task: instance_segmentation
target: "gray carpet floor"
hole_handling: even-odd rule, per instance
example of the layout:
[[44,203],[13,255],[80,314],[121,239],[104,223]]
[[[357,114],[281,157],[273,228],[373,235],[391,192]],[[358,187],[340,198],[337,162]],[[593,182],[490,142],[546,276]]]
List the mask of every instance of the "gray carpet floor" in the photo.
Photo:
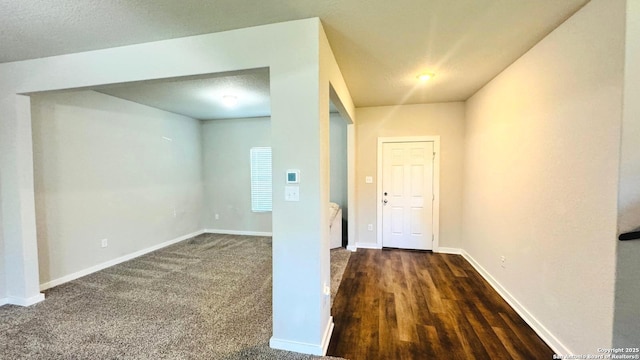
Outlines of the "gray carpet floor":
[[[268,345],[272,327],[271,289],[272,285],[271,238],[204,234],[48,290],[45,301],[28,308],[13,306],[0,306],[0,359],[316,359],[316,357],[271,349]],[[349,257],[347,249],[331,250],[332,293],[336,292]]]

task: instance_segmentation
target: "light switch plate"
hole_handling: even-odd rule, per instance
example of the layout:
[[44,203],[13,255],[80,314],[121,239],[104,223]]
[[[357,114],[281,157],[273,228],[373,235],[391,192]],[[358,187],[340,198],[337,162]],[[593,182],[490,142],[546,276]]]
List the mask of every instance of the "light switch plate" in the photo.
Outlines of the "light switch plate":
[[285,201],[299,201],[299,186],[285,186]]

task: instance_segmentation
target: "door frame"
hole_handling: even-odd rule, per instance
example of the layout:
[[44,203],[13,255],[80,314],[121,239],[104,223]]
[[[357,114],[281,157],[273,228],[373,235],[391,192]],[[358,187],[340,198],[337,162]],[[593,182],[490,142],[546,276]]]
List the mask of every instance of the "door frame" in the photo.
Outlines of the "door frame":
[[377,248],[382,248],[382,177],[383,179],[382,170],[382,154],[383,144],[388,143],[415,142],[433,142],[435,155],[433,165],[433,193],[434,197],[432,222],[433,230],[433,237],[432,252],[438,252],[439,248],[439,223],[440,193],[440,136],[406,136],[404,137],[378,137],[377,162],[377,193],[376,197],[377,207]]

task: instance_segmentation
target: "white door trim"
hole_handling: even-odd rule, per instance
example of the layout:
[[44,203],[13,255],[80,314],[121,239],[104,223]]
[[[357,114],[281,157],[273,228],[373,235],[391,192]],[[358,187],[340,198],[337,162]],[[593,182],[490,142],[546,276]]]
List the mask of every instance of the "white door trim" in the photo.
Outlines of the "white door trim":
[[378,137],[377,162],[377,193],[376,197],[377,207],[377,247],[382,249],[382,158],[382,148],[384,143],[411,142],[433,142],[435,155],[433,166],[433,192],[434,196],[433,209],[433,230],[434,238],[432,252],[438,252],[439,248],[439,194],[440,186],[439,182],[440,176],[440,136],[409,136],[407,137]]

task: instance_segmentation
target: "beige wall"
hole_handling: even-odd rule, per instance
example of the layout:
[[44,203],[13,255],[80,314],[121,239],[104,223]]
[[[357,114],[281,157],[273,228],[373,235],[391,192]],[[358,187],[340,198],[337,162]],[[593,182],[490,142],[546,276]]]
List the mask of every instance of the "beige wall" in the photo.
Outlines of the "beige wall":
[[[597,347],[611,347],[614,291],[618,170],[621,116],[624,39],[624,1],[593,0],[467,101],[464,191],[463,249],[504,291],[556,350],[576,354],[597,354]],[[501,267],[500,256],[506,256],[506,262]]]
[[[272,212],[252,212],[251,203],[250,148],[255,147],[271,147],[271,122],[269,117],[202,121],[204,200],[203,224],[206,229],[239,231],[246,232],[272,232]],[[215,220],[215,214],[219,214],[219,219]]]
[[[0,304],[4,303],[4,299],[6,298],[6,276],[4,268],[5,267],[4,262],[4,256],[0,256]],[[0,205],[0,248],[4,254],[5,253],[2,227],[2,209]],[[1,199],[0,202],[1,204]]]
[[[372,246],[376,244],[377,210],[376,196],[377,188],[377,137],[426,136],[440,136],[441,146],[440,183],[440,247],[460,248],[461,244],[462,190],[462,176],[464,125],[464,102],[449,103],[361,108],[356,108],[357,164],[356,176],[358,221],[357,228],[357,244],[368,244]],[[374,184],[365,184],[365,176],[373,176]],[[367,231],[367,224],[373,224],[373,231]]]
[[[251,211],[250,180],[250,163],[249,152],[252,147],[271,146],[271,123],[269,117],[255,118],[230,119],[202,121],[203,170],[204,184],[204,201],[203,222],[205,229],[218,230],[227,230],[243,232],[271,232],[272,212],[256,213]],[[347,197],[346,160],[346,122],[337,114],[330,114],[330,148],[331,200],[346,207]],[[219,219],[215,220],[215,214],[219,214]],[[345,207],[343,214],[347,212]]]
[[[634,230],[640,226],[640,101],[640,44],[637,39],[640,32],[640,1],[628,1],[627,6],[624,99],[618,205],[618,231],[622,233]],[[617,266],[615,316],[613,340],[616,347],[637,347],[640,342],[640,260],[640,239],[635,241],[617,242]]]
[[[125,255],[130,254],[199,230],[202,198],[200,124],[195,120],[91,91],[32,96],[34,168],[39,267],[41,284],[60,279]],[[101,248],[101,240],[107,238],[107,248]]]
[[347,219],[348,211],[347,202],[348,198],[347,165],[347,123],[337,112],[330,115],[330,201],[334,202],[340,205],[343,210],[342,215],[344,219]]

